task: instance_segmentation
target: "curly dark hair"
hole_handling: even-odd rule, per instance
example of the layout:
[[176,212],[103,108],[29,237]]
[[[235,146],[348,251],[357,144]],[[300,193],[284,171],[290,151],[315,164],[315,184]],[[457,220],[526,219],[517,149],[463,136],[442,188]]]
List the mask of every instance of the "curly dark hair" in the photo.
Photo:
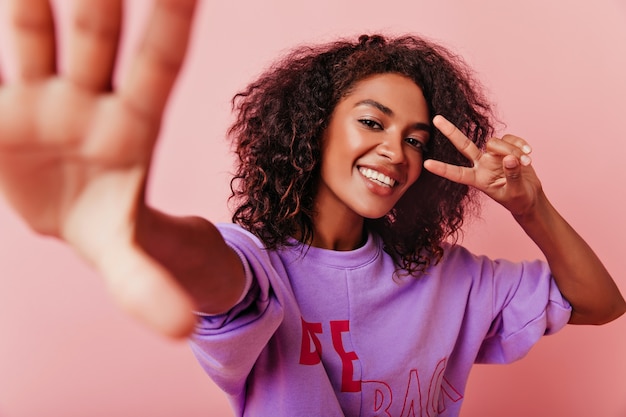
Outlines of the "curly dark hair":
[[[349,95],[356,82],[374,74],[395,73],[411,78],[422,90],[432,116],[441,114],[453,123],[481,149],[493,131],[491,108],[473,74],[461,58],[441,46],[417,36],[386,37],[382,35],[361,35],[356,42],[342,40],[322,45],[300,47],[290,52],[234,97],[232,103],[237,118],[229,130],[239,162],[231,186],[231,198],[236,204],[232,220],[259,237],[270,250],[287,243],[290,236],[298,236],[305,242],[311,242],[314,231],[314,204],[319,178],[321,151],[321,139],[335,107],[342,98]],[[432,263],[437,263],[443,254],[442,243],[449,238],[456,239],[468,208],[476,208],[476,194],[467,187],[436,176],[424,170],[419,178],[386,216],[378,219],[365,219],[365,227],[382,237],[386,251],[392,256],[400,269],[407,274],[423,271]],[[425,157],[465,166],[470,164],[439,131],[433,129]]]

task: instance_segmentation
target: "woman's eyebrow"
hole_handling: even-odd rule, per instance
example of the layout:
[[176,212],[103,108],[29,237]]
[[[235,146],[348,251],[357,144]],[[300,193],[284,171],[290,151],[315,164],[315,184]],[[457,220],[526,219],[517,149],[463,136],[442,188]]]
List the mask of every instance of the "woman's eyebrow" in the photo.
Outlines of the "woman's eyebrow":
[[[375,100],[371,99],[366,99],[360,101],[356,103],[354,107],[365,106],[370,106],[376,108],[388,116],[393,116],[394,114],[393,110],[390,108]],[[430,132],[433,127],[428,123],[422,123],[418,122],[412,126],[417,130],[422,130]]]
[[394,112],[388,107],[372,99],[366,99],[356,103],[354,107],[363,106],[361,105],[367,106],[371,106],[376,108],[385,114],[390,116],[394,114]]

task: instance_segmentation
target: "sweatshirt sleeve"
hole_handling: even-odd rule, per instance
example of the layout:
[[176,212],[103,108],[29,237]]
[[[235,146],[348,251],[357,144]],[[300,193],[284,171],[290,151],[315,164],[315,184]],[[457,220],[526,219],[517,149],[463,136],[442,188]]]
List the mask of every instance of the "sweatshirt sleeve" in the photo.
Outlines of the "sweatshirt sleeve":
[[492,323],[480,349],[476,363],[508,363],[521,359],[540,338],[541,336],[554,333],[564,327],[571,315],[571,307],[561,294],[553,278],[546,262],[538,261],[515,263],[502,260],[491,261],[486,269],[490,271],[489,277],[492,296]]
[[239,303],[226,313],[217,315],[198,314],[198,323],[190,341],[192,350],[205,371],[222,390],[231,395],[238,396],[243,394],[246,380],[258,357],[282,321],[283,311],[281,304],[272,284],[276,282],[280,266],[263,247],[257,238],[235,225],[217,225],[228,245],[232,247],[241,259],[246,275],[247,291]]

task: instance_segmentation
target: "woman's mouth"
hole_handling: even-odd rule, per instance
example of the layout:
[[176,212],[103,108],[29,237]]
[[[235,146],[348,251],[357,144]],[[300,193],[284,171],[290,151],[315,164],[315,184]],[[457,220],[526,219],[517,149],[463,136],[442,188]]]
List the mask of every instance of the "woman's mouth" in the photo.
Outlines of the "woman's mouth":
[[369,168],[359,167],[359,172],[365,177],[380,184],[381,185],[386,186],[391,188],[395,185],[396,181],[388,176],[379,172]]

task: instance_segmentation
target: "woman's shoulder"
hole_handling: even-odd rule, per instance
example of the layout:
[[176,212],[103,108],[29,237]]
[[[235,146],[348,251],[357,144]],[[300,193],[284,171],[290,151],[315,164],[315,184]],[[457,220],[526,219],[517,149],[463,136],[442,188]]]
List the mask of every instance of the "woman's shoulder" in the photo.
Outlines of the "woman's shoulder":
[[475,268],[483,269],[488,265],[490,269],[498,265],[507,265],[520,264],[520,262],[515,262],[506,259],[493,257],[486,254],[480,254],[465,246],[458,243],[444,242],[441,246],[443,250],[443,255],[438,265],[449,268],[463,268],[467,270]]

